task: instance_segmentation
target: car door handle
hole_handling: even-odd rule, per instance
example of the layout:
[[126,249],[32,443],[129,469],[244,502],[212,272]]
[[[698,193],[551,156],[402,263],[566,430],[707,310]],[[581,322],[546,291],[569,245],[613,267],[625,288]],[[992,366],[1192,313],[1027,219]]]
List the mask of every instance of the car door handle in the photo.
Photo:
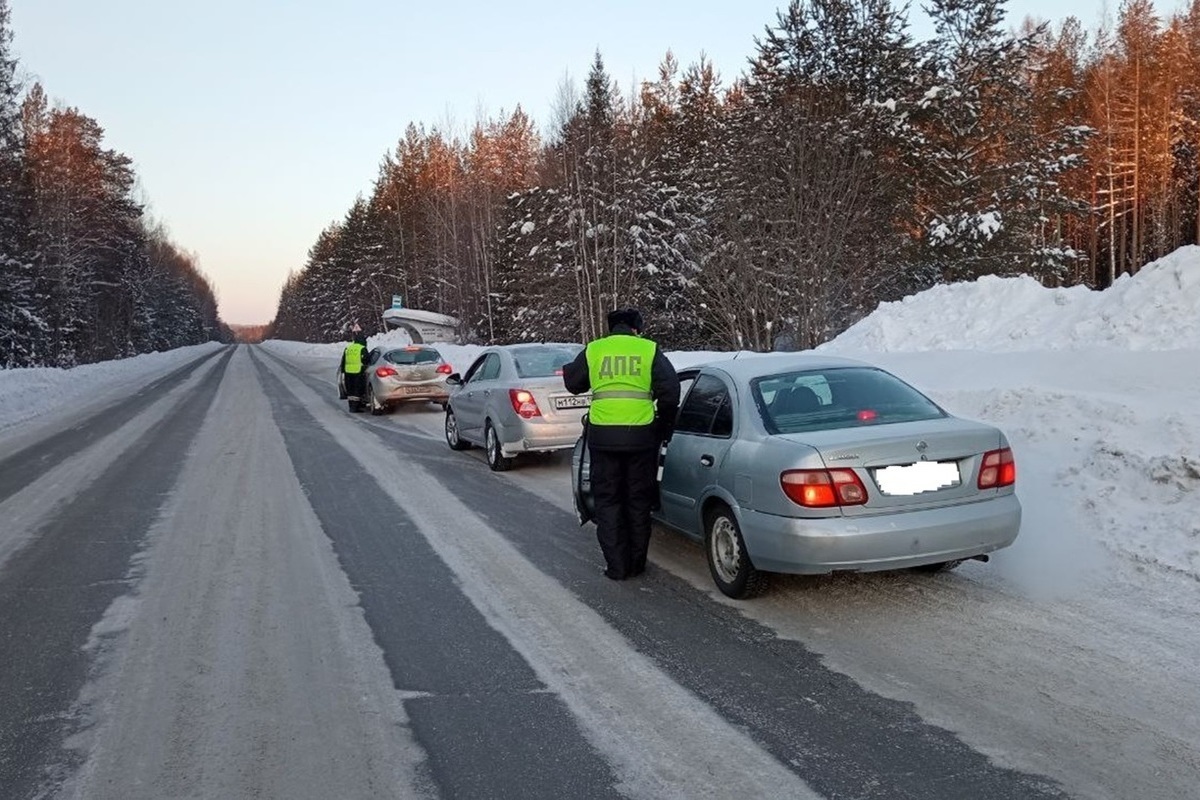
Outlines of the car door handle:
[[705,467],[709,467],[713,466],[714,462],[713,456],[707,454],[703,454],[699,460],[701,465]]

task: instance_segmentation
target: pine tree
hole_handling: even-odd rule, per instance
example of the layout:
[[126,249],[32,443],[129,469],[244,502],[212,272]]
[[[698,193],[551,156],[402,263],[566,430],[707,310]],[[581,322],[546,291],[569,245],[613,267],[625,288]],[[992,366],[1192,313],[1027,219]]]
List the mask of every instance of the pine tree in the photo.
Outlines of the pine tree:
[[28,192],[24,168],[24,151],[21,133],[19,97],[21,89],[16,77],[16,60],[11,53],[12,37],[8,0],[0,0],[0,367],[31,366],[45,363],[45,354],[41,347],[41,338],[47,328],[43,315],[44,307],[38,300],[30,247],[26,234],[28,223]]
[[983,275],[1033,272],[1046,279],[1059,279],[1067,273],[1075,253],[1056,239],[1043,242],[1047,230],[1040,224],[1048,208],[1057,209],[1067,205],[1056,178],[1080,152],[1079,130],[1066,123],[1050,131],[1038,131],[1027,74],[1033,49],[1033,35],[1016,38],[1003,29],[1003,0],[934,0],[929,10],[936,32],[925,63],[927,84],[922,105],[921,126],[923,146],[920,156],[926,167],[920,198],[925,208],[921,257],[950,281]]
[[718,197],[717,219],[720,244],[705,265],[702,281],[710,323],[728,346],[761,350],[816,346],[866,313],[890,286],[902,241],[898,225],[905,193],[903,157],[914,57],[902,17],[883,2],[859,6],[845,0],[792,2],[759,44],[750,74],[729,105],[729,133],[723,159],[729,164]]

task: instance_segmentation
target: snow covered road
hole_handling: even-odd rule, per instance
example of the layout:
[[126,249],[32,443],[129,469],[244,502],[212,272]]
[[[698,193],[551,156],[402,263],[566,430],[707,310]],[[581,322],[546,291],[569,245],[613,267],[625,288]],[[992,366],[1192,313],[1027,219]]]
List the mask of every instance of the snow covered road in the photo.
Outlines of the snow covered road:
[[[153,391],[107,411],[92,407],[74,441],[49,424],[0,439],[0,643],[0,797],[527,797],[1186,798],[1200,785],[1198,584],[1185,570],[1139,561],[1099,542],[1076,553],[1076,510],[1024,498],[1035,524],[1002,559],[936,577],[904,573],[777,581],[771,596],[751,603],[727,602],[711,586],[701,549],[671,534],[656,534],[648,576],[622,585],[601,580],[593,534],[572,520],[566,456],[531,459],[510,473],[492,474],[476,452],[452,453],[440,439],[442,417],[435,406],[407,406],[386,417],[351,416],[336,398],[330,359],[246,346],[196,354],[196,366],[169,373]],[[1017,446],[1036,447],[1037,425],[1020,426],[1021,414],[1066,386],[997,400]],[[892,369],[935,391],[937,370],[897,356]],[[1054,462],[1022,472],[1022,480],[1068,481]],[[947,402],[979,403],[960,375]]]

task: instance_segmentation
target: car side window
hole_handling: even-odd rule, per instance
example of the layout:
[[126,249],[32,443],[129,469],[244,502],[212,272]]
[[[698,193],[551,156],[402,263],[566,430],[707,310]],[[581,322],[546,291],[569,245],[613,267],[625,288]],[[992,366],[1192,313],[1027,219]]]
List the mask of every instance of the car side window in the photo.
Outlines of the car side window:
[[499,355],[495,353],[491,353],[486,356],[486,360],[480,372],[479,380],[493,380],[499,377],[501,364]]
[[[713,375],[700,375],[695,381],[681,406],[676,426],[676,432],[710,435],[727,436],[732,432],[732,410],[729,405],[728,390],[723,381]],[[727,408],[722,421],[718,426],[714,424],[723,407]]]
[[713,420],[711,434],[717,437],[728,438],[732,436],[733,428],[733,411],[731,398],[727,391],[723,400],[717,410]]
[[368,366],[373,365],[379,358],[382,352],[380,348],[375,348],[368,353],[366,362]]
[[486,359],[486,354],[476,359],[471,365],[465,373],[463,377],[463,383],[467,383],[477,379],[481,371],[481,368]]

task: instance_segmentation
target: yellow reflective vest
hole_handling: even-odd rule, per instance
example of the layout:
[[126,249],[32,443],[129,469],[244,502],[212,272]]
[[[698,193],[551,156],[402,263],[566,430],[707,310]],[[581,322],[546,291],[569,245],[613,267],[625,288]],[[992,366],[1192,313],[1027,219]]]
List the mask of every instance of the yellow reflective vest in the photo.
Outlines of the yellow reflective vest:
[[357,374],[363,371],[363,356],[366,349],[361,343],[353,342],[345,348],[344,361],[344,372],[348,374]]
[[652,365],[656,350],[656,342],[631,335],[615,334],[591,342],[586,349],[592,400],[588,415],[590,424],[635,426],[652,424],[656,418],[652,392]]

